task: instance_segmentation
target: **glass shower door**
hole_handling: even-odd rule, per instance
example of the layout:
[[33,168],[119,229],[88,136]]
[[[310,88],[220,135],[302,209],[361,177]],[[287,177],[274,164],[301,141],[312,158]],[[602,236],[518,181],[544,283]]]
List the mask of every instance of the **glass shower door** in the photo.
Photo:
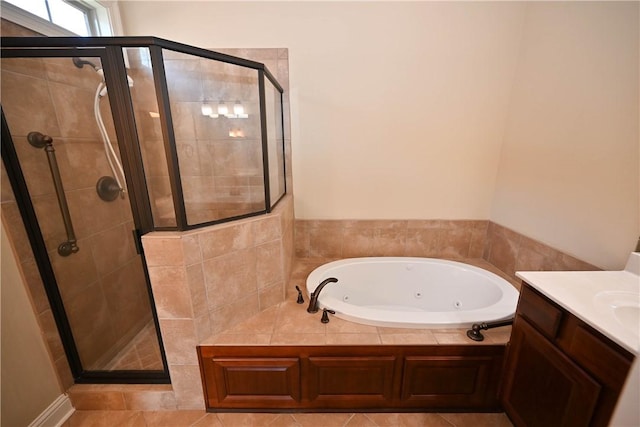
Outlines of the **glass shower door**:
[[[87,371],[117,371],[122,372],[139,371],[157,373],[156,378],[168,376],[153,310],[145,265],[136,248],[138,238],[115,130],[108,90],[104,81],[101,56],[84,57],[3,58],[1,65],[2,107],[11,141],[2,141],[15,156],[13,169],[21,171],[26,192],[22,196],[35,214],[36,223],[26,225],[37,232],[45,256],[35,256],[41,272],[49,270],[51,277],[42,277],[46,287],[55,287],[69,327],[68,333],[61,331],[64,343],[67,334],[72,342],[64,344],[76,377]],[[135,91],[135,82],[130,80],[131,91]]]

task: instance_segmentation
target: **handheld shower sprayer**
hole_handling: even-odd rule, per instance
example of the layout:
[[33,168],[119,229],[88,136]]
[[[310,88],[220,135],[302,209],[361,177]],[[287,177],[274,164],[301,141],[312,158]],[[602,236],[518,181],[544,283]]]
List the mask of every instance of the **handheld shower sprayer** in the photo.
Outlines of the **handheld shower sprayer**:
[[[94,98],[94,116],[101,135],[107,160],[113,176],[104,176],[99,179],[96,187],[96,191],[101,199],[105,201],[113,201],[119,196],[123,199],[126,192],[126,179],[123,168],[110,140],[106,129],[100,108],[100,100],[107,95],[107,88],[103,69],[97,66],[90,61],[74,57],[73,62],[77,68],[82,68],[88,64],[100,76],[101,80],[97,87]],[[127,74],[128,87],[133,87],[133,79]]]

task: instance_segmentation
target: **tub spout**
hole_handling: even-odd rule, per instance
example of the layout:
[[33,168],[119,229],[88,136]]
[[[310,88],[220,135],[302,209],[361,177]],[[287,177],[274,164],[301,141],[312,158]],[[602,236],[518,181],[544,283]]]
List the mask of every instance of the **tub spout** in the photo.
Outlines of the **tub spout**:
[[330,283],[334,283],[339,282],[337,278],[330,277],[322,281],[310,295],[310,301],[307,310],[310,313],[316,313],[318,310],[318,297],[320,293],[325,286]]

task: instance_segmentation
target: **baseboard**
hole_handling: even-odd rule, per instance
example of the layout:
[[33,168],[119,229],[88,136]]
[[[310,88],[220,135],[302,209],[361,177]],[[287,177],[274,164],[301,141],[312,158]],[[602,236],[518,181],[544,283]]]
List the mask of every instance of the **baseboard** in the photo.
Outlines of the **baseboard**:
[[45,409],[34,421],[29,424],[29,427],[60,427],[75,411],[68,396],[65,394],[60,396]]

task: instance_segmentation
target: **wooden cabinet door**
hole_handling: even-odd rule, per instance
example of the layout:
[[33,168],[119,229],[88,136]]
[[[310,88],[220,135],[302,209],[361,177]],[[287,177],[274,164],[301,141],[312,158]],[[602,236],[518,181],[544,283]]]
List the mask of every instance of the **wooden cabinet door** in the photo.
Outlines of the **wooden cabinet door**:
[[501,397],[506,412],[516,426],[539,427],[561,426],[566,427],[588,426],[600,393],[601,386],[567,357],[523,318],[518,316],[513,328],[505,366]]
[[300,364],[298,358],[240,357],[216,357],[203,360],[206,376],[210,380],[205,382],[208,405],[213,407],[221,405],[230,408],[292,408],[298,406],[300,399]]
[[316,356],[308,358],[307,382],[309,399],[317,406],[330,405],[347,408],[354,407],[377,407],[381,405],[390,405],[393,399],[394,371],[396,360],[395,356],[350,356],[344,357]]

